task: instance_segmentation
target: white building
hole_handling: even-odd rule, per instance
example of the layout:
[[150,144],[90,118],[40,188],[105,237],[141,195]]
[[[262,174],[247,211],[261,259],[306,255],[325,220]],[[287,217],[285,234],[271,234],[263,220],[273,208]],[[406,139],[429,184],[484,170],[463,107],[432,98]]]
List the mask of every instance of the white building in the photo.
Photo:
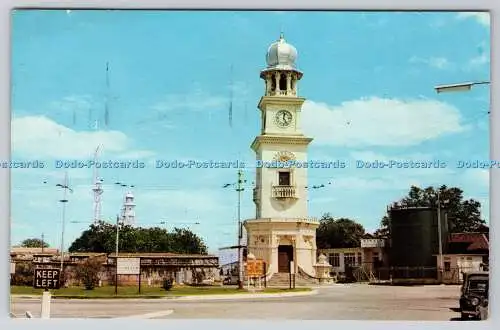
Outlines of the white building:
[[[315,277],[316,249],[316,231],[320,221],[308,217],[307,198],[307,168],[296,166],[287,168],[262,166],[256,169],[256,185],[253,198],[256,206],[256,219],[245,220],[244,224],[247,234],[248,252],[265,261],[267,265],[268,273],[289,273],[292,260],[295,273],[301,271]],[[260,77],[265,83],[265,93],[258,104],[261,114],[261,131],[250,147],[255,151],[257,162],[278,162],[297,161],[302,163],[307,161],[307,148],[313,139],[303,135],[301,128],[301,111],[305,98],[299,97],[298,83],[304,74],[296,68],[297,51],[293,46],[287,43],[282,34],[278,41],[271,44],[267,52],[267,68],[261,71]]]

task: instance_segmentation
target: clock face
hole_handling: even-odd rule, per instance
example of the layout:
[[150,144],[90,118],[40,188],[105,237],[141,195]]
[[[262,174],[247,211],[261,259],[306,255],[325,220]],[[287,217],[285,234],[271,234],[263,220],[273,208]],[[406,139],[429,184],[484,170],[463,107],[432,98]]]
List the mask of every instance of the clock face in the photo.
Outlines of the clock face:
[[276,114],[275,120],[277,125],[282,128],[287,127],[291,124],[292,120],[292,115],[289,111],[285,110],[279,110]]

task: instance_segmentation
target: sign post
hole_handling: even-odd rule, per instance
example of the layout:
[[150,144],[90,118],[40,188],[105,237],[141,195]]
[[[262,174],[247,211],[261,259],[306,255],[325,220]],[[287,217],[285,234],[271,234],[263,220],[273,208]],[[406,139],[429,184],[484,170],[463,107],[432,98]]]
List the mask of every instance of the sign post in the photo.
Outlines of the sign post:
[[46,319],[50,318],[51,294],[49,289],[60,289],[60,278],[61,274],[60,269],[41,269],[35,269],[34,274],[34,280],[33,287],[37,289],[45,289],[42,295],[41,318]]
[[138,285],[139,286],[138,291],[139,295],[141,292],[141,274],[140,261],[140,257],[139,259],[139,264]]
[[12,282],[12,279],[15,274],[16,266],[15,262],[12,262],[11,260],[10,265],[10,279]]
[[295,272],[294,261],[290,261],[290,266],[289,283],[289,288],[292,289],[292,276],[293,278],[293,288],[295,288]]
[[264,287],[267,288],[267,265],[264,261],[263,264],[263,269],[264,283]]
[[117,263],[117,268],[116,272],[117,276],[120,275],[138,275],[139,277],[139,294],[141,290],[140,262],[140,258],[130,258],[120,257],[116,259]]

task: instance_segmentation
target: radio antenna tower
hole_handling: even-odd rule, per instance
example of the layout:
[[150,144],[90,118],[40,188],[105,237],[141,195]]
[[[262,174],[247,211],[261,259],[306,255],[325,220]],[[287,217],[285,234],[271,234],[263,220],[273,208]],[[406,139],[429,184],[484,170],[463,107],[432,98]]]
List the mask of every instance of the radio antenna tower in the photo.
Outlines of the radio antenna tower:
[[106,62],[106,94],[104,118],[104,123],[106,127],[109,125],[109,102],[110,94],[109,96],[110,90],[109,70],[109,62]]
[[94,163],[93,186],[92,190],[94,195],[94,223],[98,223],[101,219],[101,195],[103,194],[102,183],[103,179],[99,177],[97,167],[96,165],[98,157],[98,153],[100,148],[100,146],[98,146],[95,151],[94,156]]
[[233,66],[231,63],[230,70],[230,87],[229,85],[230,91],[230,99],[228,116],[229,121],[229,125],[232,129],[233,123],[233,88],[234,90],[233,81]]

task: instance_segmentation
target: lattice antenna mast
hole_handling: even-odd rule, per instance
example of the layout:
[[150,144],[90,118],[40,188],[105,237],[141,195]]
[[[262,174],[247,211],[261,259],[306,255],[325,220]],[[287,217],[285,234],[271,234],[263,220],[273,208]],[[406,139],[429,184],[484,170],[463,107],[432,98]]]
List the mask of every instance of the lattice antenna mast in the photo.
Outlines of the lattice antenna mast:
[[106,65],[106,97],[105,102],[104,123],[106,127],[109,125],[109,104],[110,94],[109,96],[110,91],[110,87],[109,70],[109,62],[107,62]]
[[233,81],[233,66],[231,63],[230,70],[230,82],[229,89],[230,87],[229,111],[228,116],[229,122],[229,126],[232,127],[233,123],[233,88],[234,90]]
[[93,186],[92,190],[94,195],[93,207],[94,211],[94,217],[93,219],[94,223],[98,223],[101,219],[102,213],[102,196],[103,192],[102,183],[103,180],[99,176],[98,170],[96,164],[98,160],[98,155],[100,147],[98,146],[95,151],[94,156],[94,161]]

